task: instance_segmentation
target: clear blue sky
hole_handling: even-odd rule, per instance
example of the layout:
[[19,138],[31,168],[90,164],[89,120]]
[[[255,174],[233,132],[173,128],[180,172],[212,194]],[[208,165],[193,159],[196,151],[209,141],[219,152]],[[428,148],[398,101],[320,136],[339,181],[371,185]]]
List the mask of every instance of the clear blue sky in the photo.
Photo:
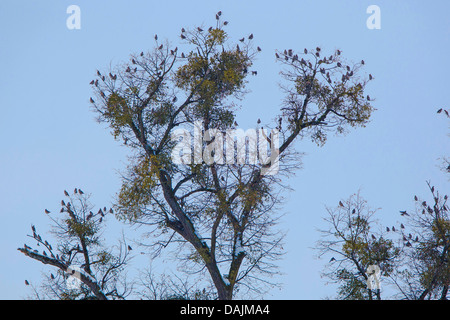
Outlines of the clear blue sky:
[[[289,182],[295,191],[289,194],[284,210],[286,214],[280,227],[288,231],[285,259],[280,264],[284,288],[266,297],[277,299],[319,299],[333,294],[335,288],[326,285],[319,272],[326,261],[316,259],[311,248],[318,239],[326,205],[331,206],[359,189],[372,207],[381,207],[379,219],[390,225],[399,220],[398,210],[413,209],[413,194],[428,196],[425,181],[429,180],[443,192],[449,192],[449,182],[438,167],[438,158],[449,154],[448,121],[435,113],[440,106],[450,108],[449,88],[450,20],[450,2],[443,0],[428,1],[406,0],[391,1],[339,0],[219,1],[215,0],[189,1],[92,1],[70,0],[24,1],[2,0],[0,4],[0,205],[0,299],[20,299],[30,293],[24,285],[24,278],[38,283],[41,273],[51,269],[25,257],[16,250],[26,242],[31,222],[45,231],[50,223],[43,213],[44,208],[56,211],[64,189],[79,187],[93,194],[92,201],[101,206],[109,206],[120,185],[118,170],[125,168],[127,151],[116,142],[102,124],[97,124],[89,107],[90,82],[97,68],[103,69],[127,59],[130,53],[151,49],[154,33],[176,43],[181,28],[214,23],[214,15],[219,9],[230,23],[228,32],[236,39],[254,32],[254,41],[263,49],[256,62],[257,77],[250,77],[249,94],[243,102],[238,121],[242,129],[253,125],[257,116],[267,123],[278,113],[282,96],[277,85],[279,68],[274,59],[275,48],[301,50],[321,46],[326,53],[340,48],[349,60],[365,59],[367,72],[376,76],[367,92],[377,99],[372,122],[365,128],[352,131],[345,137],[330,137],[328,144],[320,149],[307,141],[297,143],[297,150],[306,152],[303,167]],[[381,30],[370,30],[366,28],[367,8],[372,3],[381,8]],[[81,10],[81,30],[67,30],[67,6],[77,4]]]

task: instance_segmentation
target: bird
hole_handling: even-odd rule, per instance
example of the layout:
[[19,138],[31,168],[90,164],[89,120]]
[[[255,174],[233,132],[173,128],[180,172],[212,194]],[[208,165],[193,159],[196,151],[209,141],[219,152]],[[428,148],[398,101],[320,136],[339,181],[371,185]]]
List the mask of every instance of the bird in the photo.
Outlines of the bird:
[[333,257],[332,257],[329,262],[332,262],[337,260]]
[[342,201],[339,201],[339,206],[344,207],[344,203],[343,205]]
[[163,44],[161,44],[158,48],[160,51],[163,47]]
[[158,40],[158,38],[157,34],[155,34],[154,39],[157,40]]
[[400,226],[403,230],[405,227],[402,223]]
[[418,201],[418,198],[415,194],[414,199],[416,201]]
[[438,114],[442,112],[443,109],[441,107],[437,112]]
[[367,95],[367,100],[370,101],[370,97],[371,96]]
[[260,124],[261,122],[261,121],[258,117],[257,124]]
[[400,211],[401,215],[402,216],[406,216],[404,215],[409,216],[409,214],[405,211]]
[[124,71],[127,72],[131,72],[131,70],[129,66],[128,66],[126,70]]
[[356,209],[353,209],[352,212],[352,214],[355,214],[356,213]]
[[78,191],[81,195],[85,193],[80,189],[78,189]]
[[259,51],[260,53],[261,49],[258,45],[257,50],[258,51]]
[[94,103],[95,102],[91,96],[90,99],[90,103]]
[[305,47],[304,52],[306,55],[308,52],[308,51]]
[[280,58],[280,57],[277,52],[276,54],[275,52],[276,58]]
[[93,80],[89,83],[92,85],[96,82]]
[[36,232],[36,229],[34,225],[32,225],[31,228],[33,232]]
[[185,54],[183,53],[181,53],[181,57],[184,58],[185,58]]
[[46,209],[45,208],[45,213],[48,214],[50,213],[50,211]]
[[392,226],[392,231],[394,231],[395,233],[396,229],[395,231],[395,226]]
[[133,57],[131,61],[132,61],[132,64],[136,64],[136,61]]
[[228,21],[224,21],[224,24],[225,26],[228,25],[229,22]]
[[388,227],[386,227],[386,231],[389,232],[390,232],[390,228]]
[[74,190],[75,195],[76,194],[78,193],[78,189],[76,187]]
[[29,283],[26,279],[25,281],[25,285],[27,285],[28,287]]
[[64,192],[65,196],[69,196],[69,194],[65,189]]
[[369,75],[369,80],[372,80],[373,78],[373,77],[370,73]]
[[364,65],[365,63],[365,61],[363,60],[361,60],[361,64]]
[[113,209],[111,207],[109,211],[111,213],[113,213]]
[[219,20],[219,15],[217,13],[215,17],[216,17],[216,20]]
[[342,53],[340,52],[342,51],[338,50],[336,51],[337,55],[340,55]]
[[238,123],[235,121],[234,120],[234,125],[237,126],[238,126]]
[[131,246],[129,245],[128,244],[128,249],[129,251],[133,250]]
[[98,86],[98,79],[97,79],[94,84],[96,86]]
[[408,241],[406,244],[407,247],[411,247],[412,246],[410,242]]
[[222,12],[223,11],[218,11],[217,15],[220,16],[221,16]]
[[103,212],[101,208],[100,208],[98,212],[98,214],[101,214],[102,216]]
[[203,29],[199,27],[196,29],[200,32],[203,32]]
[[51,277],[52,280],[56,278],[55,277],[51,272],[50,278]]
[[376,237],[372,234],[371,236],[373,240],[376,240]]
[[185,28],[182,28],[181,31],[183,33],[186,31]]
[[248,39],[252,40],[250,39],[253,39],[253,34],[250,34],[248,38]]
[[238,40],[241,42],[244,42],[245,38],[244,37]]
[[257,75],[257,71],[252,71],[252,75]]
[[88,221],[93,217],[93,213],[91,211],[86,218],[86,221]]

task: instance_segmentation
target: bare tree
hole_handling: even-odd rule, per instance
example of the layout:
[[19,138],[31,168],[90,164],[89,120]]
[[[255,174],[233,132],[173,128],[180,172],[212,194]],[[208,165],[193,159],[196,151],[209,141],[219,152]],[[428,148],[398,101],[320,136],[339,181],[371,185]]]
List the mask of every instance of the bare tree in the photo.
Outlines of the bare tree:
[[[261,120],[255,121],[260,143],[267,140],[271,148],[271,156],[268,161],[238,163],[235,156],[222,163],[208,160],[227,152],[208,149],[227,135],[226,131],[238,127],[235,114],[236,102],[244,97],[247,75],[257,75],[256,70],[250,70],[254,57],[262,49],[253,44],[253,33],[233,44],[224,29],[229,22],[223,21],[220,12],[216,15],[216,26],[182,29],[183,50],[155,38],[155,49],[149,52],[132,55],[130,61],[105,72],[97,71],[97,78],[90,82],[96,95],[90,100],[101,121],[108,123],[114,135],[133,150],[131,162],[117,200],[117,217],[139,226],[145,226],[154,237],[153,247],[156,253],[169,246],[176,250],[185,270],[202,275],[207,273],[220,299],[232,299],[239,288],[261,293],[265,285],[272,285],[269,279],[276,271],[276,263],[282,253],[282,234],[274,229],[279,215],[283,191],[288,187],[282,184],[283,178],[299,167],[299,155],[292,147],[297,137],[309,137],[320,145],[325,143],[328,131],[342,133],[346,127],[364,126],[368,121],[373,108],[364,92],[368,79],[362,79],[357,75],[364,61],[352,65],[344,63],[339,50],[326,57],[320,48],[296,54],[292,49],[276,52],[276,59],[286,68],[282,72],[286,100],[279,116],[275,121],[271,133],[260,126]],[[197,123],[201,123],[200,151],[194,147],[187,151],[193,151],[194,162],[191,156],[185,164],[175,163],[171,156],[177,142],[171,138],[176,129],[185,129],[195,133]],[[280,132],[281,140],[277,149],[275,127]],[[277,165],[281,166],[277,174],[266,174]],[[194,161],[199,152],[203,161]],[[233,143],[230,149],[239,148]]]
[[416,208],[413,212],[402,211],[401,213],[405,220],[400,231],[401,240],[403,244],[404,256],[401,267],[395,277],[396,284],[403,298],[414,300],[433,299],[439,299],[446,300],[448,296],[448,289],[450,282],[450,223],[448,202],[448,195],[442,195],[428,182],[427,182],[432,198],[431,203],[414,195]]
[[381,230],[374,230],[377,225],[373,217],[377,211],[370,208],[358,192],[345,201],[340,201],[336,208],[327,208],[328,216],[325,220],[331,228],[322,231],[322,239],[318,241],[316,248],[319,253],[319,257],[324,256],[331,257],[324,275],[332,281],[340,284],[338,298],[345,300],[364,300],[381,299],[381,293],[380,288],[368,286],[368,281],[375,268],[379,268],[380,276],[387,277],[392,273],[397,263],[399,252],[392,241],[386,238],[385,233]]
[[[126,242],[121,242],[117,248],[109,248],[102,242],[101,237],[105,216],[112,213],[112,209],[100,208],[97,213],[92,212],[94,207],[89,201],[89,196],[81,190],[76,188],[72,194],[64,190],[65,200],[61,200],[61,209],[59,213],[54,214],[45,208],[46,213],[52,221],[52,234],[56,240],[56,244],[52,245],[50,240],[45,240],[38,232],[35,226],[31,227],[32,234],[28,235],[36,245],[37,250],[26,244],[18,250],[27,256],[44,264],[55,267],[55,271],[49,274],[39,289],[35,288],[35,297],[39,299],[96,299],[100,300],[115,299],[124,299],[129,293],[129,288],[122,272],[127,263],[131,247],[127,247]],[[75,282],[70,286],[70,281]]]

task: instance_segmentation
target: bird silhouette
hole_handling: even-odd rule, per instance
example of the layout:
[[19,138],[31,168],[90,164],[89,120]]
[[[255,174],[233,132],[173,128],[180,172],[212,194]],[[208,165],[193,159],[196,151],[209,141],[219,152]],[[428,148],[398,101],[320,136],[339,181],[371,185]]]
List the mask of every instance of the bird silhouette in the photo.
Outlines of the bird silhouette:
[[27,285],[28,287],[29,283],[26,279],[25,281],[25,285]]
[[89,83],[92,85],[96,82],[93,80]]
[[257,50],[258,51],[259,51],[260,53],[261,49],[258,45]]
[[95,102],[91,96],[90,99],[90,103],[94,103]]
[[250,39],[253,39],[253,34],[250,34],[248,38],[248,39],[252,40]]
[[85,193],[80,189],[78,189],[78,191],[81,195]]
[[409,214],[405,211],[401,211],[400,210],[401,216],[409,216]]
[[240,38],[242,39],[239,39],[240,42],[244,42],[245,38]]
[[400,226],[403,230],[405,227],[402,223]]
[[131,246],[129,245],[128,244],[128,249],[129,251],[133,250]]
[[275,52],[276,58],[280,58],[280,57],[277,52],[276,54]]
[[160,51],[163,47],[163,44],[161,44],[158,48]]
[[396,232],[394,231],[396,231],[395,226],[392,226],[392,231]]
[[46,209],[44,210],[47,215],[48,213],[49,215],[50,211]]
[[305,47],[304,52],[306,55],[308,52],[308,51]]
[[343,205],[342,201],[339,201],[339,206],[344,207],[344,203]]
[[373,78],[373,77],[370,73],[369,75],[369,80],[372,80]]
[[389,232],[390,232],[390,228],[388,227],[386,227],[386,231]]
[[196,29],[200,32],[203,32],[203,29],[199,27]]
[[228,25],[229,22],[228,21],[224,21],[224,24],[225,26]]
[[261,122],[261,121],[258,117],[257,124],[260,124]]
[[65,196],[69,196],[69,194],[65,189],[64,192]]

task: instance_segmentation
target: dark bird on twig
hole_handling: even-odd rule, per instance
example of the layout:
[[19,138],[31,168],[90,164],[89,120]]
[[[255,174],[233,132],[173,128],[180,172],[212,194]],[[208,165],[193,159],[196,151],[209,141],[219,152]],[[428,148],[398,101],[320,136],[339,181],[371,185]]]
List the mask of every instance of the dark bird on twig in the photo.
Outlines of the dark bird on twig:
[[78,189],[76,187],[74,190],[75,195],[76,194],[78,193]]
[[185,28],[182,28],[181,31],[183,33],[186,31]]
[[51,272],[50,278],[51,277],[52,280],[56,278],[55,277]]
[[406,244],[407,247],[411,247],[412,246],[410,242],[408,241]]
[[250,39],[253,39],[253,34],[250,34],[248,38],[248,39],[252,40]]
[[396,230],[394,225],[392,228],[392,232],[393,230],[395,233]]
[[257,71],[252,71],[252,75],[257,75]]
[[92,85],[96,82],[93,80],[89,83]]
[[403,230],[405,227],[402,223],[400,226]]
[[258,45],[257,50],[258,51],[259,51],[260,53],[261,49]]
[[80,189],[78,189],[78,191],[81,195],[85,193]]
[[257,124],[260,124],[261,122],[261,121],[258,117]]
[[363,60],[361,60],[361,64],[364,65],[365,63],[365,61]]
[[437,112],[437,113],[441,113],[443,109],[441,107]]
[[86,221],[88,221],[93,217],[93,213],[91,211],[86,218]]
[[220,16],[221,16],[222,12],[223,11],[218,11],[217,15]]
[[409,214],[405,211],[400,211],[401,215],[402,216],[406,216],[404,215],[409,216]]
[[26,279],[25,281],[25,285],[27,285],[28,287],[29,283]]
[[306,55],[308,52],[308,51],[305,47],[304,52]]
[[369,80],[372,80],[373,78],[373,77],[370,73],[369,75]]
[[203,32],[203,29],[199,27],[196,29],[200,32]]
[[136,64],[136,61],[133,57],[132,60],[131,60],[133,64]]
[[111,207],[109,211],[111,213],[113,213],[113,209]]
[[228,25],[229,22],[228,21],[224,21],[224,24],[225,26]]
[[158,40],[158,38],[157,34],[155,34],[154,39],[157,40]]
[[376,237],[372,234],[371,236],[373,240],[376,240]]
[[184,58],[185,58],[185,54],[183,53],[181,53],[181,57]]
[[370,101],[370,97],[371,96],[367,95],[367,100]]
[[50,213],[50,211],[46,209],[45,208],[45,213],[48,214]]
[[128,249],[129,251],[133,250],[131,246],[129,245],[128,244]]
[[95,102],[91,96],[90,99],[90,103],[94,103]]
[[31,228],[33,232],[36,232],[36,229],[34,225],[32,225]]
[[332,262],[337,260],[333,257],[332,257],[329,262]]
[[277,52],[276,54],[275,52],[276,58],[280,58],[280,57]]
[[240,38],[242,39],[239,39],[240,42],[244,42],[245,38]]
[[131,70],[129,66],[128,66],[125,71],[127,72],[131,72]]
[[388,227],[386,227],[386,231],[389,232],[390,232],[390,228]]
[[64,192],[65,196],[69,196],[69,194],[65,189]]
[[418,198],[415,194],[414,199],[416,201],[418,201]]
[[339,201],[339,206],[344,207],[344,203],[343,205],[342,201]]
[[160,51],[163,47],[163,44],[161,44],[158,48]]

